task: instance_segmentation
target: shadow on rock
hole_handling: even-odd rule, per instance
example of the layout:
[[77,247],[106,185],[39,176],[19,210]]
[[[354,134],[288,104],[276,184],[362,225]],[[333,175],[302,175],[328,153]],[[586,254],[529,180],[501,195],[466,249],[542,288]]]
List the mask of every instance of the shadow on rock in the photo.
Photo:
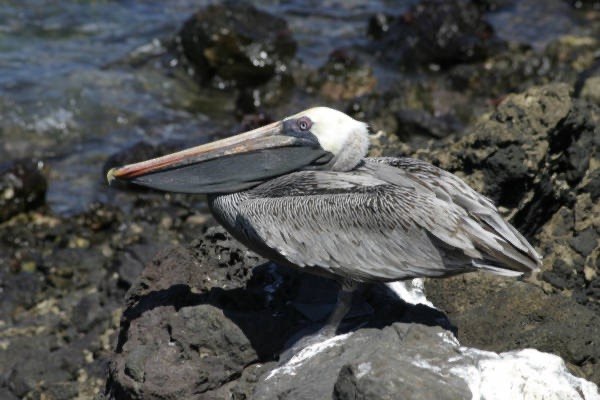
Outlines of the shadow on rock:
[[[220,228],[212,228],[189,249],[174,247],[166,249],[147,267],[128,293],[117,346],[111,365],[107,390],[111,398],[163,398],[175,395],[190,399],[199,395],[218,398],[236,394],[251,396],[257,378],[276,365],[274,361],[293,335],[320,327],[335,305],[338,290],[335,282],[268,263],[253,267],[263,261],[233,240]],[[406,304],[384,285],[375,285],[367,288],[357,297],[340,333],[357,328],[382,328],[398,321],[453,328],[443,313],[427,306]]]

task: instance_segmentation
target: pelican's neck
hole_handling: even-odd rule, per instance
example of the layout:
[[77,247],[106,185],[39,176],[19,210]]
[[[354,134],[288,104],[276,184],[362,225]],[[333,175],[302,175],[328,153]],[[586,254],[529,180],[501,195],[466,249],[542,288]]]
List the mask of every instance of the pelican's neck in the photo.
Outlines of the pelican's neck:
[[368,131],[364,128],[364,132],[355,132],[355,134],[349,135],[341,149],[333,159],[329,163],[331,171],[349,171],[355,168],[360,162],[367,155],[369,144]]

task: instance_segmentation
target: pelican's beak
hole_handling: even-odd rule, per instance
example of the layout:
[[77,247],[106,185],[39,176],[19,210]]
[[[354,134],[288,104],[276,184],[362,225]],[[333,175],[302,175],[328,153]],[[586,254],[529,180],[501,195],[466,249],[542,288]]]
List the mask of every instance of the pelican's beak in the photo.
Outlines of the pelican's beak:
[[255,186],[263,181],[301,168],[311,164],[324,164],[332,158],[332,154],[324,150],[313,140],[284,134],[284,123],[280,121],[248,132],[153,159],[112,169],[106,174],[109,183],[114,180],[122,180],[160,190],[185,193],[229,193],[246,189]]

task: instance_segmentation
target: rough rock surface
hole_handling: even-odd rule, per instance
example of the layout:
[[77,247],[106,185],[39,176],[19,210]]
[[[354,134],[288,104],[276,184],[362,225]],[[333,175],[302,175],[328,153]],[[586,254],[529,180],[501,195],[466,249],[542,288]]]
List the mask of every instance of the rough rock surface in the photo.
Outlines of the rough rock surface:
[[[221,229],[215,226],[189,248],[173,247],[165,250],[144,270],[141,277],[129,290],[116,349],[110,368],[108,395],[113,398],[222,398],[226,396],[249,395],[261,373],[270,369],[282,350],[299,338],[298,333],[305,334],[317,328],[332,310],[336,297],[336,287],[333,282],[268,263],[260,265],[264,261],[240,245]],[[394,321],[416,322],[453,328],[439,311],[420,305],[414,306],[401,301],[388,289],[382,285],[365,292],[362,299],[357,300],[343,329],[351,329],[357,324],[378,327],[386,326]]]
[[[560,354],[569,362],[581,368],[585,376],[600,383],[598,363],[600,352],[599,343],[594,338],[598,336],[598,315],[600,299],[598,270],[600,257],[600,204],[596,187],[600,168],[598,149],[600,134],[597,122],[600,118],[600,111],[594,104],[571,97],[569,86],[561,83],[532,88],[523,93],[508,96],[493,113],[483,117],[468,135],[455,142],[441,142],[432,149],[420,150],[416,155],[464,177],[466,181],[506,210],[517,228],[539,245],[544,262],[539,279],[544,290],[551,293],[560,293],[583,306],[579,307],[564,299],[545,296],[541,291],[518,286],[482,275],[457,277],[441,281],[428,281],[426,291],[435,305],[446,311],[459,328],[461,343],[498,351],[528,346]],[[506,327],[498,331],[484,327],[498,326],[503,320]],[[492,305],[504,302],[508,313]],[[533,328],[537,321],[544,321],[543,328]],[[501,332],[502,338],[488,332]]]
[[[546,262],[537,285],[481,274],[470,274],[449,279],[428,281],[425,288],[434,304],[449,315],[456,327],[440,312],[423,305],[413,306],[403,303],[379,286],[363,292],[341,331],[361,328],[317,356],[299,362],[299,354],[277,370],[277,355],[297,338],[297,333],[312,331],[330,310],[336,293],[330,282],[266,263],[251,269],[262,261],[229,238],[221,229],[214,228],[189,248],[170,249],[144,270],[142,277],[129,291],[117,347],[110,369],[109,395],[115,398],[220,398],[224,396],[267,398],[351,398],[390,397],[401,387],[419,386],[430,397],[460,398],[495,383],[483,383],[491,367],[482,360],[503,359],[507,363],[493,367],[510,370],[506,365],[530,365],[524,376],[542,368],[523,353],[505,353],[501,355],[460,347],[441,333],[441,328],[457,332],[462,345],[501,352],[529,347],[564,357],[571,372],[597,383],[600,352],[597,340],[600,324],[595,297],[588,295],[590,286],[583,284],[562,291],[555,284],[556,262]],[[417,155],[457,173],[512,214],[513,221],[540,246],[548,260],[580,256],[581,266],[574,272],[593,283],[596,276],[597,226],[595,213],[577,211],[579,206],[589,211],[595,206],[596,128],[597,108],[584,101],[571,98],[568,86],[559,84],[533,88],[522,94],[509,96],[467,135],[455,141],[419,151]],[[571,376],[557,365],[554,378],[538,376],[552,383],[564,379],[566,392],[554,391],[559,398],[594,398],[596,387]],[[581,213],[572,225],[564,222],[564,210]],[[525,382],[521,375],[513,382],[539,387],[543,380]],[[431,360],[416,366],[415,362],[424,354],[431,354]],[[438,387],[439,375],[444,376],[444,387]],[[318,376],[320,384],[307,385],[302,382],[314,382]],[[556,253],[561,243],[565,246],[562,253]],[[397,322],[414,323],[410,325],[391,325]],[[466,378],[481,380],[477,385]]]
[[[117,346],[110,368],[107,398],[199,398],[314,399],[397,398],[399,392],[403,398],[467,398],[478,394],[487,398],[512,398],[526,387],[533,397],[544,386],[557,399],[599,399],[596,385],[570,374],[559,357],[528,350],[498,354],[460,346],[449,329],[454,330],[440,312],[423,305],[414,306],[403,303],[378,286],[363,295],[371,309],[356,301],[345,329],[354,329],[358,320],[360,329],[304,349],[279,366],[275,363],[278,355],[297,331],[306,332],[315,326],[311,321],[322,319],[331,309],[320,303],[309,303],[321,294],[334,294],[330,282],[269,264],[260,265],[251,271],[252,266],[263,261],[237,244],[220,228],[212,228],[190,248],[172,247],[162,252],[146,269],[128,293]],[[530,346],[559,353],[567,358],[597,359],[595,340],[599,323],[597,315],[580,305],[576,316],[567,314],[575,309],[571,300],[557,295],[546,295],[539,288],[510,279],[472,286],[480,292],[470,290],[470,281],[478,274],[472,274],[454,296],[466,316],[456,319],[472,337],[465,333],[464,342],[481,348],[502,351]],[[572,318],[586,325],[570,331]],[[450,307],[448,312],[453,318],[461,313]],[[493,325],[485,322],[485,315],[492,315]],[[583,366],[576,373],[589,375]],[[575,337],[587,329],[589,336]],[[496,292],[489,293],[489,287],[496,287]]]
[[[206,241],[199,244],[198,251],[211,253],[204,265],[199,265],[190,253],[178,248],[170,248],[161,253],[130,290],[127,297],[127,307],[123,314],[120,333],[115,356],[111,364],[111,380],[109,384],[111,395],[117,398],[156,398],[173,397],[188,398],[195,393],[205,393],[219,388],[240,374],[245,366],[257,361],[256,351],[236,323],[226,316],[227,310],[223,309],[226,303],[244,301],[239,297],[227,293],[226,289],[235,289],[243,286],[249,275],[248,260],[258,261],[258,257],[238,247],[229,240],[223,243],[222,232],[208,234]],[[221,308],[213,306],[218,303]]]
[[416,155],[464,177],[467,182],[491,198],[501,207],[511,210],[509,216],[517,228],[531,238],[537,237],[544,260],[541,277],[546,290],[559,291],[598,312],[598,296],[594,291],[598,284],[600,212],[597,189],[600,166],[598,152],[600,133],[597,122],[600,117],[600,110],[594,104],[570,97],[570,87],[561,83],[532,88],[524,93],[508,96],[498,107],[496,111],[482,118],[479,124],[472,128],[471,133],[458,141],[436,144],[435,148],[419,151]]
[[[598,160],[599,50],[598,1],[571,1],[580,11],[574,11],[562,0],[548,2],[480,0],[447,2],[414,0],[405,15],[373,17],[369,39],[363,32],[374,6],[340,1],[341,7],[303,7],[291,2],[250,5],[234,1],[201,8],[177,31],[172,25],[192,3],[185,1],[169,9],[168,18],[143,22],[148,7],[129,1],[117,10],[140,10],[132,24],[134,36],[123,35],[120,17],[108,24],[84,23],[81,15],[104,16],[97,2],[78,2],[76,14],[54,15],[40,2],[40,11],[27,16],[31,24],[16,24],[4,33],[23,44],[40,35],[71,50],[102,42],[102,56],[84,64],[50,56],[51,68],[73,65],[50,81],[17,68],[19,79],[9,82],[0,104],[7,117],[0,118],[0,146],[7,158],[26,157],[0,166],[0,399],[87,399],[104,390],[109,372],[108,393],[117,398],[252,398],[254,390],[273,393],[306,377],[273,374],[280,351],[300,336],[318,327],[335,302],[335,284],[264,263],[218,230],[206,229],[214,224],[203,197],[106,187],[99,167],[105,151],[134,137],[153,143],[168,137],[184,138],[185,143],[137,144],[107,160],[105,168],[152,157],[196,143],[211,136],[251,129],[315,104],[330,105],[370,124],[377,142],[373,155],[417,156],[456,172],[501,205],[501,209],[545,256],[543,272],[529,284],[476,274],[425,283],[429,297],[440,309],[402,303],[384,286],[373,287],[360,295],[339,333],[354,331],[312,358],[294,364],[297,371],[321,361],[307,376],[331,377],[327,398],[382,397],[398,385],[397,358],[376,349],[431,344],[422,354],[456,354],[466,367],[442,378],[454,381],[454,393],[501,393],[491,376],[544,394],[579,387],[582,397],[588,386],[566,374],[555,356],[519,349],[529,346],[562,356],[572,374],[600,383],[598,362],[600,169]],[[511,24],[523,26],[522,20],[556,24],[557,30],[535,32],[547,47],[522,36],[505,35]],[[407,359],[402,366],[419,373],[410,383],[425,383],[422,377],[438,377],[435,367],[449,371],[448,356],[433,360],[430,368]],[[370,370],[358,362],[332,367],[344,353],[375,357]],[[62,215],[65,184],[69,194],[82,195],[74,214]],[[486,12],[495,6],[506,19],[494,34],[487,22],[497,17]],[[456,334],[464,348],[441,338],[439,326]],[[541,380],[526,382],[503,374],[513,371]],[[520,5],[537,4],[525,14],[512,13]],[[319,66],[307,55],[331,56]],[[86,171],[99,166],[94,186]],[[296,44],[289,31],[295,32],[301,51],[294,55]],[[307,388],[289,386],[296,394]],[[16,51],[18,61],[29,56]],[[281,388],[269,386],[277,379]]]
[[460,346],[452,335],[438,327],[431,327],[415,324],[396,323],[381,330],[364,329],[348,335],[341,335],[319,344],[306,348],[285,364],[263,375],[257,383],[253,398],[264,400],[283,398],[304,399],[321,399],[332,398],[338,400],[363,399],[480,399],[531,399],[543,392],[546,399],[596,399],[600,397],[598,389],[594,384],[571,375],[559,357],[530,350],[498,354]]
[[430,300],[437,306],[443,309],[458,328],[458,338],[462,345],[498,352],[527,348],[532,348],[561,356],[573,371],[596,383],[600,383],[600,344],[597,339],[600,334],[600,316],[589,309],[562,296],[545,294],[543,290],[530,284],[484,274],[470,274],[445,280],[429,280],[425,286]]
[[96,205],[85,213],[73,216],[67,223],[47,215],[33,212],[22,214],[4,223],[0,249],[0,264],[9,267],[0,271],[0,398],[41,398],[66,399],[80,397],[91,398],[105,380],[105,369],[112,350],[110,337],[118,326],[118,310],[123,294],[110,270],[106,236],[99,232],[110,226],[119,213],[112,209]]
[[173,229],[183,226],[181,220],[186,220],[185,229],[179,228],[176,233],[188,244],[197,235],[198,223],[187,217],[183,207],[173,202],[167,207],[164,196],[136,191],[138,206],[126,214],[115,207],[93,202],[85,212],[62,218],[54,215],[45,207],[17,215],[0,225],[0,329],[0,398],[90,399],[104,388],[108,374],[108,363],[114,351],[125,292],[138,277],[145,265],[150,262],[161,244],[176,241]]
[[[348,335],[342,335],[302,350],[289,361],[281,366],[261,376],[254,393],[254,398],[258,400],[275,399],[285,397],[296,399],[323,399],[327,398],[344,399],[366,398],[379,399],[405,398],[416,399],[447,399],[470,398],[469,388],[463,379],[450,373],[451,364],[440,364],[440,360],[446,360],[456,356],[456,348],[443,345],[445,332],[440,328],[414,324],[396,324],[382,329],[363,329]],[[434,365],[440,369],[427,368],[428,365]]]
[[338,49],[330,54],[327,62],[308,77],[307,88],[310,91],[316,91],[325,98],[332,101],[339,100],[346,100],[373,93],[377,85],[377,81],[370,65],[362,61],[354,54],[348,50]]
[[47,187],[46,179],[41,171],[44,163],[33,160],[17,160],[15,161],[7,162],[0,165],[0,222],[5,221],[16,214],[30,210],[44,204]]
[[394,17],[378,15],[371,19],[369,26],[369,33],[374,40],[374,49],[386,59],[403,66],[426,65],[431,63],[445,66],[482,59],[491,52],[493,48],[501,44],[500,40],[494,36],[492,27],[482,18],[482,14],[477,2],[469,0],[454,1],[450,2],[437,0],[425,0],[416,4],[404,15]]
[[219,88],[257,86],[265,83],[275,76],[281,74],[281,66],[286,64],[295,53],[296,45],[289,31],[285,20],[260,10],[245,2],[228,1],[223,4],[210,5],[198,12],[185,23],[178,36],[182,52],[200,80]]

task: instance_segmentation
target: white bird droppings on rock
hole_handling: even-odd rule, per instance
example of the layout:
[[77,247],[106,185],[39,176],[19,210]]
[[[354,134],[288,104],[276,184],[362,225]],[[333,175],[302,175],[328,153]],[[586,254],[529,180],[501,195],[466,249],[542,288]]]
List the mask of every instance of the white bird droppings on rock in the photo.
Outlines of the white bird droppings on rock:
[[371,371],[372,367],[370,362],[366,362],[358,365],[358,371],[357,376],[359,379]]
[[422,304],[430,307],[435,308],[433,304],[425,297],[424,286],[423,280],[419,278],[405,281],[399,281],[386,283],[386,286],[394,292],[404,301],[411,304]]
[[451,368],[450,372],[466,381],[472,393],[472,400],[502,400],[506,399],[541,400],[600,400],[600,394],[596,385],[584,379],[573,376],[567,369],[562,359],[558,356],[533,349],[526,349],[500,353],[496,353],[472,348],[460,347],[463,358],[471,359],[471,363],[467,363]]
[[304,348],[292,357],[288,362],[277,368],[271,371],[265,379],[268,380],[279,374],[295,375],[297,367],[302,365],[307,360],[313,357],[317,354],[328,348],[338,345],[351,335],[351,333],[338,335],[318,343],[313,344]]

